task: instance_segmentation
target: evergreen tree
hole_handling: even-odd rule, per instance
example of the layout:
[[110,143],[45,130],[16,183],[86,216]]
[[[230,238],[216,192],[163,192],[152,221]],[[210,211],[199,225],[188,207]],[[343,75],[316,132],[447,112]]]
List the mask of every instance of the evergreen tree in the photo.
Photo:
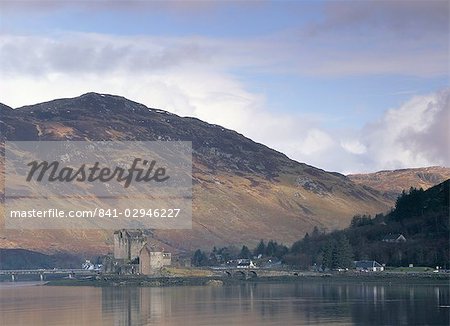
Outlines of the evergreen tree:
[[265,252],[267,256],[271,257],[275,256],[276,251],[277,243],[272,240],[270,240],[267,245],[266,250]]
[[322,267],[325,268],[332,268],[333,256],[333,247],[334,249],[333,243],[330,239],[323,248],[322,251]]
[[251,253],[248,247],[244,245],[243,246],[240,252],[239,257],[239,258],[250,259],[251,257]]
[[331,261],[331,266],[330,268],[334,269],[342,267],[340,265],[340,254],[338,246],[335,243],[332,248]]
[[354,228],[368,225],[372,225],[374,224],[371,216],[369,215],[355,215],[352,219],[350,226],[352,228]]
[[206,266],[208,263],[208,259],[205,253],[199,249],[197,250],[196,250],[191,260],[191,264],[195,266]]
[[304,247],[308,247],[311,237],[310,238],[309,233],[306,233],[303,239],[298,241],[294,242],[290,250],[290,252],[296,254],[301,253],[304,249]]
[[228,246],[226,246],[221,248],[218,250],[218,254],[221,255],[223,261],[227,261],[236,259],[239,255],[239,249],[232,245]]
[[308,242],[310,240],[310,236],[309,236],[308,232],[307,232],[304,237],[303,240],[304,242]]
[[295,242],[294,242],[290,250],[291,253],[296,254],[301,252],[302,251],[303,243],[305,241],[300,240]]
[[320,233],[320,232],[317,226],[315,226],[312,233],[311,237],[314,238],[315,238],[319,237]]
[[264,255],[266,250],[266,247],[263,240],[260,240],[260,242],[256,248],[254,252],[254,255],[257,256],[261,254],[262,255]]
[[340,234],[336,242],[334,251],[335,255],[333,258],[333,268],[351,268],[353,265],[353,250],[348,239],[344,234]]
[[276,244],[276,248],[275,251],[274,256],[281,260],[289,251],[288,247],[285,246],[281,244]]

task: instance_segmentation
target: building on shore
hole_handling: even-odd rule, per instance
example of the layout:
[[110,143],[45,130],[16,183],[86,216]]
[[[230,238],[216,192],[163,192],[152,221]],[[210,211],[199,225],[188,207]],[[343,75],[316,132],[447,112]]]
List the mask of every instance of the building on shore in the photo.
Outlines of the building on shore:
[[355,261],[355,266],[357,271],[366,272],[379,272],[384,271],[384,266],[375,261],[361,260],[363,261]]
[[406,238],[404,235],[400,234],[387,234],[382,240],[383,242],[394,243],[399,243],[406,242]]
[[151,232],[143,230],[129,230],[123,229],[114,232],[114,250],[113,254],[105,258],[103,264],[103,271],[107,273],[122,274],[133,274],[156,275],[160,272],[161,267],[171,265],[172,261],[171,253],[165,251],[157,248],[149,243],[151,239]]
[[139,273],[142,275],[154,275],[160,272],[161,268],[165,266],[170,266],[172,260],[171,253],[165,252],[161,249],[157,249],[146,244],[140,251],[139,256]]
[[256,267],[251,259],[238,259],[236,268],[254,268]]
[[143,230],[129,230],[123,229],[114,232],[114,259],[122,259],[125,261],[132,261],[136,259],[139,255],[139,253],[142,248],[147,242],[147,236]]

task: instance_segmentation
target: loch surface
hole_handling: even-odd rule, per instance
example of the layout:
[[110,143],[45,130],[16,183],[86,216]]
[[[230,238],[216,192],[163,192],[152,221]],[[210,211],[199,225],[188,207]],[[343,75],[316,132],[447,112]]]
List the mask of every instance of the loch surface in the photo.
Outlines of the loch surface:
[[2,282],[0,286],[0,325],[213,325],[448,325],[450,309],[449,288],[447,284],[396,284],[344,282],[301,282],[281,284],[256,284],[246,283],[239,285],[213,286],[145,287],[111,287],[47,286],[31,283],[27,284]]

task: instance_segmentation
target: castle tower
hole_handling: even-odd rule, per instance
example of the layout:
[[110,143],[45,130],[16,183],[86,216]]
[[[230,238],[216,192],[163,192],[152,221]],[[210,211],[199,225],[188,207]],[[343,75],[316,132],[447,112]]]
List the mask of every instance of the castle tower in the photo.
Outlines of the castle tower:
[[140,251],[147,242],[147,237],[142,230],[129,230],[123,229],[114,232],[114,259],[121,259],[131,261],[138,257]]

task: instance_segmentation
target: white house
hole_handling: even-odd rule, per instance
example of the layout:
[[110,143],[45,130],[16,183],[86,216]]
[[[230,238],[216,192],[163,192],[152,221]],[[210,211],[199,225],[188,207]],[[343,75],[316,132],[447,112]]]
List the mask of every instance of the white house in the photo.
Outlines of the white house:
[[391,243],[395,243],[406,242],[406,238],[401,234],[389,234],[385,236],[382,241],[385,242]]
[[256,267],[253,262],[252,260],[248,259],[239,259],[238,261],[237,268],[254,268]]
[[357,271],[372,272],[377,272],[384,271],[384,267],[382,265],[375,261],[370,261],[364,260],[362,261],[355,261],[355,266]]

